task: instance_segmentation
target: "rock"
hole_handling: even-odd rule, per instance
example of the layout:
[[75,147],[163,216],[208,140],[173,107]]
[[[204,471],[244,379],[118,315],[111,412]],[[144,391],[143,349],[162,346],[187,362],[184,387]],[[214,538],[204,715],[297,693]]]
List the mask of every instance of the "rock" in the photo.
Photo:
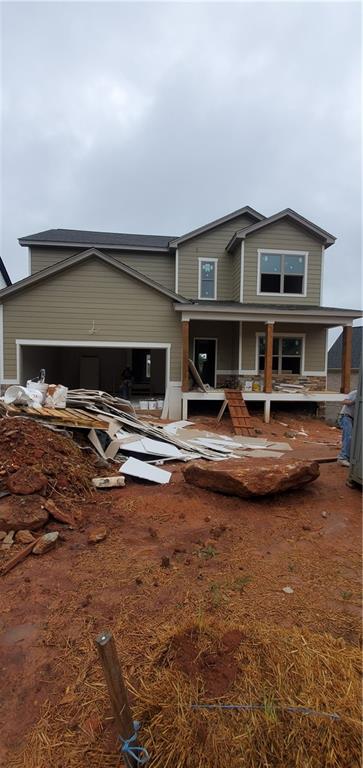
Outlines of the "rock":
[[34,467],[23,466],[16,472],[8,477],[7,482],[7,487],[10,492],[14,494],[26,495],[36,493],[42,491],[46,486],[48,481],[46,476],[41,471]]
[[154,528],[150,527],[148,529],[149,534],[152,538],[156,538],[157,536],[157,532]]
[[306,524],[304,524],[303,526],[302,524],[302,529],[305,531],[311,531],[311,526]]
[[24,544],[28,544],[32,542],[35,542],[35,539],[29,530],[20,530],[16,532],[15,537],[15,541],[18,543]]
[[294,592],[294,590],[289,586],[287,586],[283,588],[282,591],[287,594],[293,594]]
[[3,540],[2,545],[2,549],[10,549],[14,542],[14,534],[15,532],[16,531],[12,530],[7,533],[7,534]]
[[40,555],[44,554],[53,548],[54,548],[59,535],[58,532],[50,532],[52,533],[47,533],[40,537],[37,541],[33,548],[32,553],[36,555]]
[[0,499],[0,529],[7,531],[13,530],[15,531],[29,529],[36,530],[44,526],[48,519],[48,513],[43,506],[43,498],[35,494],[27,496],[10,496]]
[[210,529],[210,533],[213,539],[218,539],[226,530],[226,526],[224,525],[218,525],[220,526],[213,527]]
[[106,538],[108,534],[108,532],[105,526],[99,526],[99,527],[91,529],[88,534],[88,544],[92,544],[100,542]]
[[141,586],[143,584],[143,580],[139,577],[136,577],[135,582],[138,586]]
[[161,559],[161,567],[166,568],[170,567],[170,561],[169,557],[165,556],[164,555]]
[[327,513],[326,511],[322,511],[321,514],[321,515],[323,518],[327,518]]
[[241,466],[241,462],[231,461],[220,463],[210,463],[206,466],[200,462],[191,462],[183,471],[185,480],[189,483],[208,490],[226,494],[239,496],[245,498],[257,497],[281,492],[299,487],[315,480],[320,474],[318,462],[292,461],[284,462],[280,460],[279,463],[251,463]]
[[288,438],[294,438],[296,435],[296,433],[292,431],[288,430],[284,432],[284,436]]
[[0,533],[0,541],[1,541],[6,538],[7,533],[6,531],[1,530]]

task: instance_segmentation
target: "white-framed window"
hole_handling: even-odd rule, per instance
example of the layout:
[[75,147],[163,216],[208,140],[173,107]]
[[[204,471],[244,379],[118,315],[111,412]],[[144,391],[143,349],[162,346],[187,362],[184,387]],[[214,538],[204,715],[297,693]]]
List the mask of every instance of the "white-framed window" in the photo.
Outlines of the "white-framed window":
[[199,258],[198,290],[198,299],[210,299],[215,300],[217,297],[217,268],[218,260],[211,258]]
[[[273,373],[280,374],[296,374],[301,375],[303,370],[303,353],[304,337],[299,335],[295,336],[274,335],[273,340],[272,367]],[[265,358],[265,334],[258,334],[257,339],[257,369],[259,373],[264,372]]]
[[257,291],[258,295],[273,295],[306,296],[308,253],[296,251],[283,251],[268,249],[260,249],[258,252],[258,280]]

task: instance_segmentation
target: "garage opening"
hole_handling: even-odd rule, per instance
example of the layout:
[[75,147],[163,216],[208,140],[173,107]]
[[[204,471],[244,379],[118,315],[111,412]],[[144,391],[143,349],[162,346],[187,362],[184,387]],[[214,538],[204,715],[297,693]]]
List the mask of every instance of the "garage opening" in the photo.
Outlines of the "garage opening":
[[164,397],[166,388],[167,372],[167,352],[166,348],[83,347],[20,345],[19,371],[22,384],[38,375],[41,368],[46,369],[46,380],[50,383],[62,383],[70,389],[86,388],[105,391],[113,395],[126,397],[128,392],[130,400],[136,400],[143,396]]

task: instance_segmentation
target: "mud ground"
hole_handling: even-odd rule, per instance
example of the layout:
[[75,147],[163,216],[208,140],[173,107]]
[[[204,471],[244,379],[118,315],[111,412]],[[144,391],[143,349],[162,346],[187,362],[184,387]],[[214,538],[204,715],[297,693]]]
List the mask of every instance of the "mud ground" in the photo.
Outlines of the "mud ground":
[[[342,637],[351,645],[360,642],[361,552],[361,492],[346,485],[347,470],[334,463],[322,464],[320,478],[306,488],[261,500],[245,500],[220,495],[185,484],[182,472],[183,464],[174,464],[172,480],[169,486],[152,486],[128,480],[126,488],[100,492],[93,503],[81,502],[78,509],[84,518],[75,531],[55,522],[47,527],[61,531],[61,541],[55,550],[39,558],[30,557],[1,579],[0,608],[0,674],[2,693],[0,708],[2,727],[0,765],[9,765],[16,750],[23,744],[45,701],[57,702],[72,681],[65,657],[61,667],[56,663],[66,643],[79,636],[87,624],[94,636],[104,629],[112,630],[121,611],[130,613],[130,634],[137,629],[138,622],[181,621],[192,607],[213,615],[228,615],[237,601],[243,604],[244,616],[286,626],[300,626]],[[288,457],[311,458],[336,456],[341,433],[321,421],[280,413],[275,414],[269,426],[256,417],[254,423],[264,436],[287,440],[294,449]],[[86,542],[91,527],[106,524],[109,537],[93,546]],[[199,425],[215,430],[215,418],[204,418]],[[284,432],[304,430],[309,434],[286,439]],[[230,434],[230,422],[226,417],[218,429],[225,434]],[[287,585],[294,590],[290,595],[282,591]]]

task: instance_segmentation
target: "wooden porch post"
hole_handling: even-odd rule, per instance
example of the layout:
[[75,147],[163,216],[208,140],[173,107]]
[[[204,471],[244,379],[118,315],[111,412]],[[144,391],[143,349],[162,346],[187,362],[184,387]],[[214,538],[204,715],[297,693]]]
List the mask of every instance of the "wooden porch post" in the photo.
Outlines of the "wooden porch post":
[[266,332],[265,330],[265,350],[264,373],[264,392],[268,393],[272,392],[272,364],[273,342],[273,327],[274,323],[270,321],[265,323]]
[[352,352],[352,326],[344,326],[343,329],[342,360],[341,369],[341,387],[340,391],[345,394],[349,393],[350,389],[351,366]]
[[182,320],[182,392],[189,392],[189,320]]

